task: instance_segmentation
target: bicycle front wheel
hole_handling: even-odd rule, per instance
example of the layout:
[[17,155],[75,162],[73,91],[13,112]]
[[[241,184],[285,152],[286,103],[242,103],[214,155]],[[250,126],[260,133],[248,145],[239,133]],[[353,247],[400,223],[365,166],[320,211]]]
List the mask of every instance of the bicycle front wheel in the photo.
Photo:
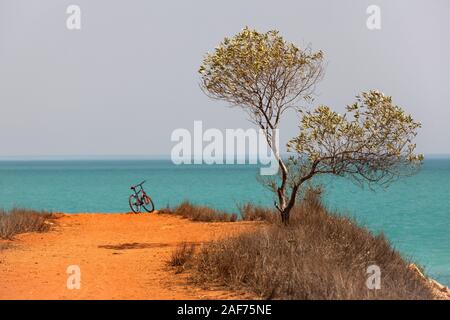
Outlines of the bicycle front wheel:
[[144,195],[142,201],[142,207],[149,213],[153,212],[154,210],[154,204],[152,200],[148,195]]
[[129,200],[129,205],[131,210],[135,213],[139,213],[140,211],[140,202],[136,195],[130,195]]

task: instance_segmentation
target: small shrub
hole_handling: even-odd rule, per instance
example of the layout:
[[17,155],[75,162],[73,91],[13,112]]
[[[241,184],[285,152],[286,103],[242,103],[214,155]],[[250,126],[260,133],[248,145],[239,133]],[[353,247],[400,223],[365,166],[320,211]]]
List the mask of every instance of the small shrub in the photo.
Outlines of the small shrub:
[[173,209],[168,210],[163,212],[181,216],[189,219],[193,221],[210,222],[232,222],[237,221],[237,215],[230,214],[222,211],[217,210],[204,206],[194,205],[187,201],[185,201]]
[[54,219],[54,215],[48,212],[31,210],[25,209],[15,208],[9,211],[1,210],[0,213],[0,238],[12,240],[15,235],[22,233],[31,232],[46,232],[51,228],[51,223],[47,220]]
[[193,244],[189,244],[185,242],[179,244],[175,250],[173,251],[169,261],[168,262],[169,266],[176,267],[184,267],[185,264],[191,260],[195,250],[195,245]]
[[277,211],[267,208],[256,206],[250,203],[248,203],[239,207],[240,214],[242,220],[247,221],[261,221],[274,222],[281,218]]

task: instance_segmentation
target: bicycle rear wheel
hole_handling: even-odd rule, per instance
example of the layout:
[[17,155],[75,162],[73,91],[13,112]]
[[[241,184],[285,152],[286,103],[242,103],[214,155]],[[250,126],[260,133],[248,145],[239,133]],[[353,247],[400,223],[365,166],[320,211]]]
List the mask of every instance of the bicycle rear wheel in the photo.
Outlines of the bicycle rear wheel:
[[139,213],[140,211],[140,202],[136,195],[130,195],[129,200],[129,205],[131,210],[135,213]]
[[142,199],[142,207],[149,213],[150,213],[154,211],[154,204],[152,200],[149,196],[145,194]]

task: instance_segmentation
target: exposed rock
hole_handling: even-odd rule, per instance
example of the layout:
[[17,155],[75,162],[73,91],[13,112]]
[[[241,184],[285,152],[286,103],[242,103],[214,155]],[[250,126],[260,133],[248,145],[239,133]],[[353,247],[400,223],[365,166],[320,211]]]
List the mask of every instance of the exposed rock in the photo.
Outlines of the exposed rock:
[[408,268],[410,269],[420,276],[421,278],[426,279],[427,279],[427,278],[417,266],[413,263],[412,263],[410,264],[409,264]]
[[448,287],[440,283],[433,279],[426,277],[420,269],[415,264],[411,263],[408,267],[410,270],[414,271],[417,275],[428,283],[430,287],[433,291],[438,299],[450,299],[450,291]]
[[449,292],[449,288],[445,286],[433,279],[429,279],[430,284],[437,289],[443,292],[449,293],[447,292]]

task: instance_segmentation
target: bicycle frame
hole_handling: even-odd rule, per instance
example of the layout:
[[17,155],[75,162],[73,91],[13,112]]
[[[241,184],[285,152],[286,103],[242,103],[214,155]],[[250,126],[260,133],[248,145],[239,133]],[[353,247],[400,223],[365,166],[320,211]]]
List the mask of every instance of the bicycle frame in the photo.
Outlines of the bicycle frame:
[[[133,191],[136,196],[137,200],[139,203],[139,205],[141,205],[143,204],[142,200],[146,194],[145,190],[144,190],[142,185],[138,185],[138,186],[132,188]],[[138,189],[139,187],[139,191]]]

